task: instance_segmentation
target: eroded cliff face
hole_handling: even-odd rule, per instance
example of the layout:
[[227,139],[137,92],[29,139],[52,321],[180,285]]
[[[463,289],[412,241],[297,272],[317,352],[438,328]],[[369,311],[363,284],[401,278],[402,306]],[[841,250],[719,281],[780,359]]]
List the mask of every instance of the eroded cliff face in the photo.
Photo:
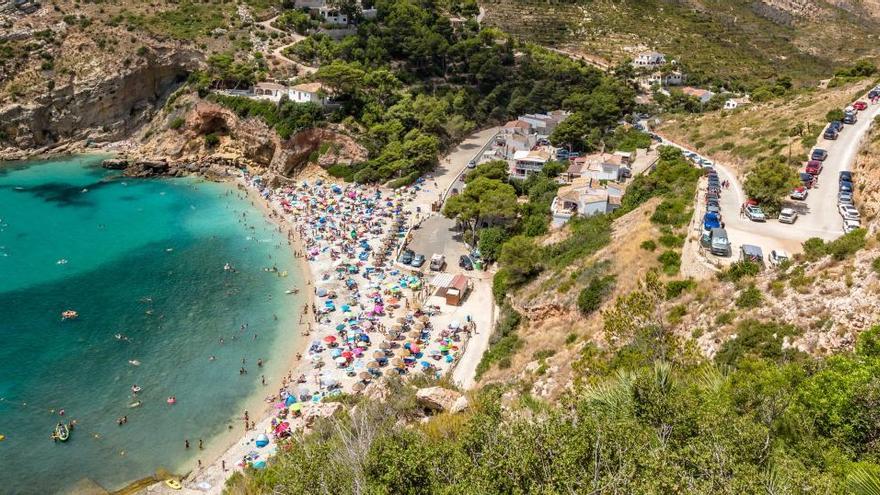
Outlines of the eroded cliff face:
[[[276,183],[290,180],[313,159],[321,166],[356,163],[367,159],[367,150],[339,128],[315,128],[302,131],[285,140],[281,138],[261,120],[254,118],[241,118],[225,107],[203,100],[192,94],[186,94],[177,99],[171,107],[163,110],[134,139],[141,142],[128,153],[133,158],[152,160],[163,159],[169,161],[171,174],[189,172],[215,164],[233,164],[264,169],[264,174]],[[210,146],[204,137],[210,134],[218,136],[218,143]]]
[[172,50],[155,52],[128,67],[112,68],[96,77],[84,78],[70,77],[68,81],[31,100],[8,103],[0,108],[0,131],[6,145],[10,147],[6,152],[56,146],[74,141],[112,141],[123,139],[149,120],[164,97],[185,80],[188,72],[198,66],[200,57],[193,52]]

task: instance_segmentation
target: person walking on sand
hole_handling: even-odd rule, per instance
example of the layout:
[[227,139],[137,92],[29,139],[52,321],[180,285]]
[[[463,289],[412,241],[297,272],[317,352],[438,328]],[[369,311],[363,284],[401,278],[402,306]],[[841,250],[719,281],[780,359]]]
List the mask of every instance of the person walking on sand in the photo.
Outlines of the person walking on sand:
[[189,449],[190,448],[190,444],[188,439],[185,439],[185,449]]
[[199,449],[202,450],[203,450],[203,440],[201,439],[199,439]]

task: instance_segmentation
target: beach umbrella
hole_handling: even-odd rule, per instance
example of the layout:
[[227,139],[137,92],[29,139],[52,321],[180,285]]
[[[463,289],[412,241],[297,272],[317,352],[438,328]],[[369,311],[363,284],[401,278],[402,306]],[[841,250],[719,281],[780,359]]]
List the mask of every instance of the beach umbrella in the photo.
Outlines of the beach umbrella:
[[421,337],[421,333],[417,330],[413,330],[408,333],[408,336],[413,339],[418,339]]
[[337,338],[335,336],[331,335],[328,335],[323,338],[324,342],[328,343],[328,344],[336,342]]
[[338,349],[332,349],[330,353],[331,357],[335,358],[339,357],[342,353],[342,350],[337,348]]
[[327,289],[323,288],[318,288],[316,292],[316,294],[320,297],[325,297],[327,294]]
[[391,348],[391,344],[390,343],[386,341],[382,341],[379,346],[381,350],[382,349],[389,349]]
[[289,407],[289,411],[293,412],[294,413],[299,412],[303,409],[303,404],[298,402],[293,404]]
[[371,361],[367,363],[367,368],[372,369],[380,368],[378,362],[374,361]]
[[357,382],[352,386],[352,390],[357,393],[358,393],[364,390],[366,386],[361,382]]
[[344,357],[340,356],[334,359],[334,360],[337,364],[342,365],[346,364],[347,363],[347,359]]
[[424,323],[418,321],[413,324],[413,328],[418,331],[420,331],[424,329],[425,327]]
[[412,344],[409,349],[411,353],[415,354],[419,354],[420,352],[420,348],[418,345]]
[[426,368],[430,367],[433,365],[429,362],[424,360],[420,362],[421,366],[422,366]]
[[317,354],[311,354],[309,358],[311,360],[314,362],[321,361],[322,359],[321,355]]
[[264,434],[260,434],[256,439],[255,443],[258,448],[262,448],[268,445],[269,443],[269,438]]
[[347,359],[349,359],[353,356],[352,352],[348,351],[345,351],[341,353],[341,356]]
[[252,464],[253,468],[258,469],[264,469],[266,466],[266,462],[263,460],[259,460],[257,461],[256,461]]
[[396,358],[391,361],[391,364],[396,367],[400,367],[404,366],[404,364],[403,360],[399,358]]
[[360,372],[358,375],[359,379],[360,379],[364,381],[368,381],[372,379],[372,375],[368,372]]
[[390,368],[384,371],[385,376],[390,377],[399,376],[399,372],[394,368]]
[[426,315],[421,315],[419,318],[423,323],[428,324],[430,320],[430,318]]
[[373,358],[376,359],[380,359],[384,357],[386,357],[385,356],[384,352],[380,351],[375,351],[373,354]]

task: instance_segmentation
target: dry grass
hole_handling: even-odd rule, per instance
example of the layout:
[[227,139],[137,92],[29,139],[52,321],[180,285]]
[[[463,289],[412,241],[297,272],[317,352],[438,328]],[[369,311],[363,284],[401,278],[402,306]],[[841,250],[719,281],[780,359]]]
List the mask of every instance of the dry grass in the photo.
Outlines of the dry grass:
[[[814,145],[809,137],[819,135],[827,122],[825,116],[832,109],[844,107],[851,102],[872,83],[868,79],[832,89],[814,90],[766,103],[752,105],[732,111],[725,110],[692,116],[675,116],[663,123],[659,130],[672,140],[689,146],[734,168],[740,175],[746,172],[761,159],[779,155],[786,157],[791,156],[793,160],[805,160],[807,151]],[[792,130],[798,123],[810,128],[803,136],[791,137]]]

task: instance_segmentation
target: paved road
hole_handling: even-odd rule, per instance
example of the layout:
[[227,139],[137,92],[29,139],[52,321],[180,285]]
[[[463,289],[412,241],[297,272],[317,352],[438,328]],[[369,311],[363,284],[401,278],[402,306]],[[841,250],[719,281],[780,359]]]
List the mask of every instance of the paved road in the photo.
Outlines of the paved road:
[[282,45],[272,50],[270,56],[274,57],[281,61],[292,65],[296,67],[298,73],[302,73],[308,75],[316,72],[317,68],[300,63],[287,57],[283,52],[287,48],[307,38],[296,33],[289,33],[273,26],[272,23],[276,20],[278,16],[272,18],[258,23],[263,26],[268,30],[273,31],[291,37],[293,41],[286,45]]
[[[766,254],[775,249],[792,253],[801,251],[803,241],[815,236],[830,241],[842,235],[842,220],[837,210],[837,179],[840,171],[850,170],[865,135],[870,128],[874,118],[880,113],[880,104],[870,106],[858,114],[859,121],[854,125],[847,125],[835,141],[820,139],[816,146],[829,152],[819,179],[819,188],[811,190],[806,201],[791,201],[790,205],[800,211],[800,216],[794,225],[782,224],[774,219],[763,222],[754,222],[740,216],[740,208],[746,199],[739,177],[721,163],[714,164],[722,181],[727,179],[731,184],[730,188],[721,193],[722,218],[731,241],[734,254],[727,262],[735,261],[740,245],[749,244],[760,246]],[[701,188],[695,214],[701,218],[703,213],[703,191]],[[686,150],[688,149],[668,141],[664,142]]]

